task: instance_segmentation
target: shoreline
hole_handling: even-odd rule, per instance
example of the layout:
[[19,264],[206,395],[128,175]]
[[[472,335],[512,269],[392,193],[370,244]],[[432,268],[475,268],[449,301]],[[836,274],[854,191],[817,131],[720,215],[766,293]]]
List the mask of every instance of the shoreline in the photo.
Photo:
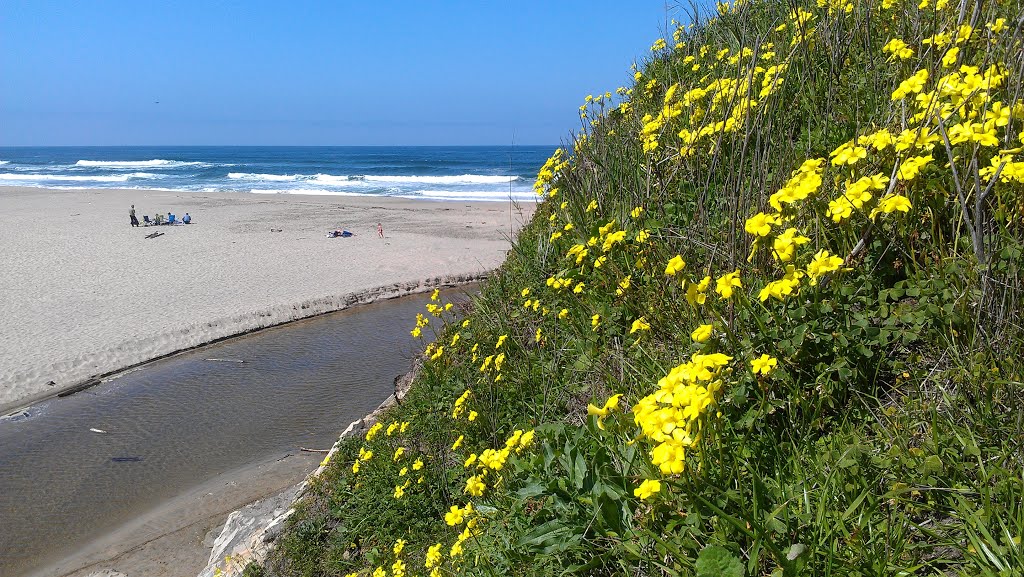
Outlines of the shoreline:
[[[354,304],[481,278],[502,263],[512,237],[532,215],[535,204],[411,200],[364,196],[257,195],[245,193],[189,193],[110,189],[55,189],[0,187],[0,244],[10,248],[0,255],[0,266],[11,273],[0,281],[0,315],[10,320],[0,328],[0,346],[10,353],[0,360],[0,416],[13,413],[46,399],[72,394],[151,361],[234,336],[346,308]],[[192,213],[193,225],[132,228],[127,223],[127,207],[136,203],[139,215],[160,212]],[[328,239],[324,231],[348,228],[357,234],[349,239]],[[385,239],[377,238],[376,222],[383,223]],[[144,238],[151,231],[165,233],[153,239]]]
[[[142,369],[155,362],[198,350],[217,343],[265,330],[346,310],[351,307],[380,302],[431,291],[437,288],[454,288],[484,281],[488,278],[489,272],[480,274],[429,279],[394,284],[347,295],[339,295],[336,300],[345,302],[344,306],[327,310],[316,310],[305,316],[301,316],[223,336],[182,349],[176,350],[101,374],[91,375],[78,382],[69,384],[59,389],[45,392],[35,397],[29,397],[9,405],[0,405],[0,421],[9,417],[15,417],[24,411],[40,403],[57,398],[64,398],[116,379],[129,372]],[[388,292],[392,288],[397,292]],[[304,303],[300,303],[292,306],[299,306]]]

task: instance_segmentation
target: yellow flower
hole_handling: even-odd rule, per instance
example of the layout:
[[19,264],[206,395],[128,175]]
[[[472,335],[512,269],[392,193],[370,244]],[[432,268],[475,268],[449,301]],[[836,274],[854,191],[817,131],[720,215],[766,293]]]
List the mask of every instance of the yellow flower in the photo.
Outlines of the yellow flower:
[[473,453],[464,461],[464,468],[468,468],[469,467],[475,463],[477,459],[477,454]]
[[812,260],[807,267],[807,272],[812,286],[816,285],[818,278],[828,273],[839,269],[843,263],[843,259],[837,256],[832,255],[826,250],[820,250],[814,256]]
[[396,422],[392,422],[387,428],[385,434],[386,436],[390,437],[394,432],[396,430],[399,428],[399,424]]
[[410,331],[410,333],[414,338],[418,338],[422,336],[422,332],[420,327],[416,327]]
[[398,447],[395,452],[393,456],[393,461],[398,461],[399,458],[403,455],[405,451],[405,447]]
[[439,565],[442,558],[440,551],[441,547],[441,543],[437,543],[429,547],[425,559],[425,568],[430,569]]
[[521,291],[521,296],[523,297],[527,297],[530,293],[530,288],[526,287],[528,288],[523,288]]
[[713,325],[709,324],[702,324],[691,333],[691,338],[696,342],[703,342],[709,339],[713,332]]
[[358,474],[358,473],[360,469],[360,462],[361,461],[357,460],[353,463],[352,468],[353,475],[354,474]]
[[776,224],[778,221],[774,215],[768,215],[764,213],[759,213],[747,219],[745,225],[745,231],[749,234],[760,237],[767,236],[771,231],[771,225]]
[[604,429],[603,423],[603,419],[607,417],[611,412],[618,408],[619,402],[622,395],[620,394],[616,394],[609,398],[601,408],[599,408],[592,404],[588,404],[588,415],[594,415],[598,417],[597,422],[598,427],[602,430]]
[[395,556],[400,555],[404,548],[406,541],[402,539],[398,539],[395,543],[393,547],[393,552]]
[[640,317],[633,322],[630,331],[630,335],[638,331],[647,331],[651,328],[649,324],[644,317]]
[[933,160],[932,155],[911,157],[905,160],[900,166],[897,172],[897,179],[905,181],[913,180],[919,173],[921,169]]
[[595,314],[591,317],[591,321],[592,329],[596,331],[600,324],[601,320],[601,318],[599,314]]
[[626,275],[619,283],[616,289],[616,295],[619,296],[623,295],[628,288],[630,287],[631,283],[631,275]]
[[665,274],[669,276],[673,276],[679,272],[682,271],[685,266],[685,262],[680,255],[677,255],[668,261],[665,271]]
[[719,294],[721,299],[727,299],[731,298],[735,288],[742,288],[742,283],[739,277],[739,269],[726,274],[717,279],[715,291]]
[[486,484],[484,484],[480,475],[474,475],[467,480],[464,492],[474,496],[481,496],[486,489]]
[[580,282],[574,287],[573,292],[575,294],[579,294],[583,292],[585,288],[585,283],[581,282]]
[[404,489],[405,488],[400,485],[396,485],[394,491],[393,495],[395,499],[400,499],[404,496],[405,492]]
[[661,484],[659,480],[646,479],[638,487],[634,489],[634,495],[642,500],[645,500],[660,492],[661,488]]
[[852,165],[866,158],[867,154],[866,148],[856,145],[852,140],[842,145],[831,153],[832,161],[831,161],[834,166]]
[[508,338],[506,334],[502,334],[504,335],[500,335],[495,346],[495,350],[496,350],[502,346]]
[[[635,219],[642,215],[645,209],[641,206],[636,206],[638,207],[633,208],[630,214],[633,219]],[[677,86],[678,85],[673,85],[673,87]]]
[[800,271],[796,270],[793,265],[787,265],[787,273],[784,278],[773,281],[764,287],[759,294],[759,299],[763,302],[769,298],[773,298],[782,301],[795,292],[799,288],[800,280],[805,274]]
[[879,213],[891,213],[896,211],[907,212],[912,208],[912,204],[908,198],[902,195],[896,194],[890,194],[880,200],[878,205],[871,212],[870,216],[873,220]]
[[437,301],[439,298],[439,289],[434,289],[434,290],[431,295],[430,300],[433,301]]
[[759,358],[754,359],[750,361],[752,370],[755,375],[758,374],[768,375],[776,367],[778,363],[777,359],[766,354],[762,354]]
[[540,342],[542,337],[542,330],[539,326],[536,330],[535,337],[535,342]]
[[413,464],[412,468],[417,471],[422,469],[424,465],[424,463],[421,458],[417,458],[417,459]]
[[883,48],[883,52],[891,54],[890,60],[899,59],[906,60],[912,57],[914,53],[912,48],[910,48],[903,40],[894,38],[889,41]]
[[516,450],[517,453],[531,445],[534,438],[535,431],[531,430],[524,433],[521,437],[519,442],[519,446]]
[[791,227],[775,238],[773,242],[774,254],[779,261],[786,262],[792,259],[795,254],[796,247],[811,241],[808,237],[802,236],[796,228]]
[[478,412],[474,410],[471,410],[468,415],[468,419],[470,422],[475,421],[478,415]]
[[458,526],[466,519],[464,518],[473,511],[471,502],[465,508],[461,508],[455,505],[451,506],[449,511],[445,515],[445,520],[448,526]]
[[559,320],[564,319],[568,316],[569,312],[568,309],[562,308],[559,312],[557,316]]
[[464,439],[464,435],[460,435],[453,444],[451,448],[453,450],[455,450],[459,448],[462,444]]
[[891,99],[894,101],[902,99],[911,94],[916,94],[922,90],[929,77],[929,73],[927,69],[922,69],[909,78],[903,81],[892,94]]
[[953,67],[956,63],[958,57],[959,51],[959,47],[954,46],[948,50],[941,60],[943,67],[948,68]]
[[384,426],[379,422],[372,425],[367,432],[365,438],[366,441],[371,441],[376,435]]

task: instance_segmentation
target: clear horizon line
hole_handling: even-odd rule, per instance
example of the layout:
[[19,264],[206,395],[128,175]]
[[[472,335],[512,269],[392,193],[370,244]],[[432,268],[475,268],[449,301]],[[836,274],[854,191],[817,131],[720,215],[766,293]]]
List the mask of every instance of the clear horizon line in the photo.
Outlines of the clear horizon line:
[[225,147],[248,148],[261,147],[297,148],[375,148],[392,147],[415,148],[443,148],[508,147],[542,147],[551,146],[558,147],[562,144],[544,144],[418,144],[414,145],[406,144],[317,144],[313,145],[291,144],[112,144],[64,144],[56,145],[34,144],[29,145],[7,144],[0,144],[0,148],[90,148],[177,147],[204,148]]

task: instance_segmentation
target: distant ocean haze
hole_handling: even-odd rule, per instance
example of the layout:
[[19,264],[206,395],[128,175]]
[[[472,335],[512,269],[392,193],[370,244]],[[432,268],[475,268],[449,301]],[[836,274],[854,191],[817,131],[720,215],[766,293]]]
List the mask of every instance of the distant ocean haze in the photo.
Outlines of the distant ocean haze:
[[532,184],[540,167],[557,146],[551,146],[483,147],[49,147],[0,147],[0,186],[78,189],[149,189],[204,192],[226,191],[265,194],[296,194],[382,196],[442,200],[488,201],[533,200]]

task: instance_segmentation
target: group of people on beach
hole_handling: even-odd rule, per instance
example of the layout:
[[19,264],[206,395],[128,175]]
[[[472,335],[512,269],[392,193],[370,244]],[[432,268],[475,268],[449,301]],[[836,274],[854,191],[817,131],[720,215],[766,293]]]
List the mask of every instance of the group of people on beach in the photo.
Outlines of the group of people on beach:
[[[147,215],[142,216],[145,222],[145,226],[152,224],[156,225],[171,224],[191,224],[191,216],[187,211],[184,216],[179,221],[174,213],[168,212],[165,218],[161,213],[157,213],[151,221]],[[141,226],[136,214],[135,206],[132,204],[129,211],[130,223],[132,227],[137,227]]]
[[[327,236],[329,238],[346,238],[351,237],[356,235],[348,230],[331,230],[333,231],[328,231]],[[385,238],[382,223],[378,222],[377,227],[377,233],[380,238]]]

